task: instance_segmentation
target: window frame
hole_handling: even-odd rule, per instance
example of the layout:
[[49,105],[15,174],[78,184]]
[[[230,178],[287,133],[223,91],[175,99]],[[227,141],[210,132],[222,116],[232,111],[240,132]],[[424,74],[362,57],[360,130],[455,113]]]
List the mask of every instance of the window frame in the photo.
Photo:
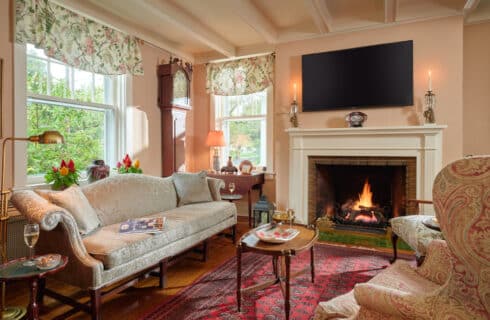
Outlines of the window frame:
[[[243,120],[265,119],[266,131],[265,151],[266,163],[266,172],[270,173],[274,173],[274,164],[273,135],[274,130],[273,121],[273,93],[274,91],[272,86],[265,89],[267,105],[265,115],[244,116],[228,117],[218,118],[216,110],[218,104],[216,101],[216,95],[210,93],[210,130],[222,130],[222,120],[234,120],[238,121]],[[227,156],[221,149],[220,156],[220,160],[222,164],[226,163]],[[210,152],[210,163],[212,163],[213,152]],[[227,144],[229,142],[226,139],[226,132],[225,135],[225,140]],[[233,164],[238,167],[238,163]],[[258,169],[261,170],[260,166]]]
[[[115,166],[118,157],[126,152],[125,144],[126,140],[126,107],[131,96],[131,82],[130,76],[112,76],[112,90],[103,94],[108,95],[113,95],[109,98],[112,104],[106,104],[94,102],[85,102],[77,100],[73,97],[74,91],[72,89],[72,99],[27,92],[27,45],[15,43],[14,48],[14,133],[16,137],[25,137],[27,130],[27,107],[28,101],[33,101],[67,107],[90,110],[105,111],[105,131],[104,144],[106,145],[104,159],[111,167]],[[31,176],[27,175],[27,143],[15,143],[14,148],[14,187],[45,185],[43,175]],[[50,87],[49,58],[33,56],[38,59],[47,61],[48,81]],[[70,88],[74,87],[74,71],[68,79]],[[79,182],[85,183],[86,178]],[[95,79],[94,73],[91,79]],[[65,64],[69,68],[74,68]],[[94,94],[92,89],[92,99]],[[81,167],[80,171],[85,170]]]

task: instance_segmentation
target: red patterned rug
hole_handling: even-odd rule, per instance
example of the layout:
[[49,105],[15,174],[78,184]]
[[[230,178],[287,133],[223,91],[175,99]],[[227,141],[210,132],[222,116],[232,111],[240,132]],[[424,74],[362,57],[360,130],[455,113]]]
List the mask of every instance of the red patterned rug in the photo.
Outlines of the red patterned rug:
[[[184,289],[179,293],[156,307],[141,318],[146,320],[169,319],[175,320],[180,319],[284,319],[284,301],[282,293],[278,285],[246,295],[242,299],[242,313],[237,312],[236,295],[236,259],[232,258],[214,270],[203,276],[192,285]],[[291,281],[291,319],[310,319],[313,315],[318,302],[328,300],[351,290],[356,283],[365,282],[389,265],[389,258],[391,254],[382,253],[366,250],[334,246],[318,243],[315,247],[315,268],[316,274],[315,283],[312,283],[309,274],[304,274]],[[242,257],[242,286],[248,286],[273,278],[271,257],[252,253],[245,253]],[[304,269],[309,263],[309,250],[297,256],[292,258],[291,268],[293,272]]]

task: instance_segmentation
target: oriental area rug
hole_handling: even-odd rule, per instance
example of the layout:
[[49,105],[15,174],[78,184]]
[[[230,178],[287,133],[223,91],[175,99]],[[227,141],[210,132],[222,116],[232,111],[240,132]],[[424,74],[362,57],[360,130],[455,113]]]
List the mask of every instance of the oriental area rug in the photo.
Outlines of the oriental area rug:
[[[176,295],[156,307],[141,318],[142,320],[181,319],[264,319],[270,320],[284,319],[284,298],[278,285],[242,296],[242,312],[237,312],[236,295],[236,258],[234,257],[199,279],[192,285],[184,289]],[[318,303],[332,298],[350,291],[356,283],[366,282],[389,265],[390,254],[361,249],[321,244],[316,244],[315,249],[315,283],[311,282],[310,274],[306,273],[295,278],[291,282],[291,310],[290,319],[311,319]],[[248,252],[242,256],[242,286],[249,286],[273,278],[271,257]],[[304,268],[309,265],[310,255],[308,250],[292,258],[291,268],[293,273]]]

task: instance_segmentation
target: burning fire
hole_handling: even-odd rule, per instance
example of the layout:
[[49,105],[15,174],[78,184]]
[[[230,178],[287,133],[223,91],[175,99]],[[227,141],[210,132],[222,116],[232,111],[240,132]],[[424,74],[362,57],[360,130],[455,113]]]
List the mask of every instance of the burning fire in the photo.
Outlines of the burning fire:
[[378,222],[378,220],[376,216],[372,210],[369,215],[368,213],[367,215],[361,214],[355,217],[354,220],[355,221],[361,221],[365,223],[374,223]]
[[366,180],[364,184],[362,194],[359,194],[359,200],[354,203],[353,209],[356,210],[361,210],[361,206],[365,208],[369,208],[373,207],[372,198],[373,194],[371,191],[371,187],[367,179]]

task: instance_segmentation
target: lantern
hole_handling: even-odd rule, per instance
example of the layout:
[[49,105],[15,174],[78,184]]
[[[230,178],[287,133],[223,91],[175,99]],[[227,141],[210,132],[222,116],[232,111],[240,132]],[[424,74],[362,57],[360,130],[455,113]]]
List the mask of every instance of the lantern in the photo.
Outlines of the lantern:
[[256,227],[262,224],[269,223],[271,220],[272,216],[274,213],[274,205],[268,201],[265,195],[261,195],[259,201],[254,205],[253,214],[254,219],[253,220],[253,227]]

